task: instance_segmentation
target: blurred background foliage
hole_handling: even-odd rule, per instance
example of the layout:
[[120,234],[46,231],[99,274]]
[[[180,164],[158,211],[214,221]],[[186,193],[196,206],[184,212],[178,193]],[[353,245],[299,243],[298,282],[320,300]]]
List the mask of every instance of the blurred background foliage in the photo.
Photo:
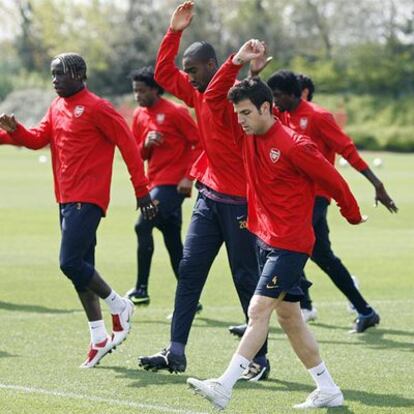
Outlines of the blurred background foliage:
[[[315,100],[332,110],[346,110],[347,118],[346,128],[361,148],[414,151],[414,0],[361,0],[357,2],[345,0],[197,0],[196,15],[190,29],[184,33],[182,50],[193,41],[202,39],[214,44],[221,62],[247,39],[254,37],[265,40],[274,59],[264,73],[264,77],[283,67],[312,76],[317,88]],[[13,91],[31,88],[50,90],[49,64],[52,57],[64,51],[76,51],[86,58],[88,66],[88,87],[95,92],[112,98],[130,92],[129,72],[134,68],[154,63],[159,44],[168,26],[170,15],[179,2],[173,0],[0,0],[2,23],[0,27],[0,103]]]

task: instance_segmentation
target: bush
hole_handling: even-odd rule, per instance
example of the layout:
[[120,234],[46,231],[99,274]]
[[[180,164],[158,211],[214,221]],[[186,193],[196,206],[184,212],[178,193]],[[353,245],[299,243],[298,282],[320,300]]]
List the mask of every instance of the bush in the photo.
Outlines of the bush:
[[376,151],[381,149],[381,142],[378,135],[376,130],[372,128],[365,124],[358,124],[356,125],[351,125],[346,127],[346,133],[351,137],[355,144],[358,149],[360,149]]
[[384,149],[388,151],[399,152],[403,153],[414,152],[414,135],[409,138],[402,136],[392,136],[394,137],[389,138],[383,148]]
[[358,149],[377,151],[381,149],[381,146],[378,141],[374,135],[367,135],[363,134],[358,136],[354,135],[354,141]]

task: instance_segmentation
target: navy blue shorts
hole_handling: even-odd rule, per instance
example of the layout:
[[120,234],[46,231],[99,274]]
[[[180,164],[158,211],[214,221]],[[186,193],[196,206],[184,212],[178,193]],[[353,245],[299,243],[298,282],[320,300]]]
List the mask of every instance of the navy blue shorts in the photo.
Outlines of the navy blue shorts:
[[269,247],[264,247],[260,242],[259,247],[259,262],[261,273],[256,289],[255,295],[264,296],[274,298],[278,298],[281,293],[286,292],[283,301],[294,302],[300,301],[304,294],[301,288],[301,280],[304,267],[309,257],[307,254],[295,252],[287,250]]
[[104,212],[95,204],[79,202],[70,203],[60,204],[60,219],[62,234],[59,259],[62,272],[70,279],[78,291],[85,291],[95,271],[94,265],[95,261],[96,231]]

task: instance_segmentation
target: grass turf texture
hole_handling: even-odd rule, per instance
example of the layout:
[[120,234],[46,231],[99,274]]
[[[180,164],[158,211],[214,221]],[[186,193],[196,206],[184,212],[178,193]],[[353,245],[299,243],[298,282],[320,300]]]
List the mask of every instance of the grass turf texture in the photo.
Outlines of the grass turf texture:
[[[49,152],[31,152],[2,146],[0,154],[0,213],[0,312],[1,330],[0,353],[0,413],[16,414],[163,413],[213,413],[210,404],[186,390],[185,381],[188,375],[204,378],[221,375],[235,349],[238,341],[227,332],[227,325],[242,322],[242,315],[232,283],[225,254],[222,250],[213,267],[202,296],[204,311],[195,321],[187,350],[188,368],[185,375],[147,372],[137,368],[137,356],[158,352],[169,340],[169,322],[164,318],[172,310],[175,283],[160,233],[155,232],[156,246],[150,282],[151,306],[135,310],[133,329],[129,338],[115,353],[108,355],[97,369],[83,370],[78,369],[86,354],[89,338],[86,320],[71,285],[58,270],[59,231],[57,206],[54,202],[50,163],[38,163],[38,156]],[[412,253],[414,249],[414,194],[412,190],[414,155],[406,155],[365,153],[365,158],[370,162],[377,156],[383,157],[384,165],[378,172],[400,208],[398,215],[391,215],[382,207],[373,209],[373,190],[367,181],[349,167],[340,170],[349,181],[369,221],[361,227],[350,226],[340,217],[335,206],[330,207],[331,235],[334,249],[360,281],[362,291],[382,316],[381,326],[360,335],[348,335],[353,317],[347,313],[345,299],[322,272],[312,264],[307,265],[307,273],[314,283],[312,293],[320,317],[311,327],[320,344],[322,356],[345,395],[345,407],[319,412],[350,413],[409,413],[414,411],[414,399],[412,369],[414,365],[413,287]],[[314,387],[311,379],[294,355],[274,318],[270,330],[269,353],[272,369],[269,381],[257,384],[238,384],[226,413],[285,413],[296,412],[291,405],[302,401]],[[116,290],[122,294],[133,285],[135,276],[135,238],[133,227],[136,215],[132,190],[124,166],[117,155],[109,216],[102,221],[98,235],[97,268]],[[193,199],[185,203],[185,229],[189,220]],[[109,314],[104,306],[106,322],[110,328]]]

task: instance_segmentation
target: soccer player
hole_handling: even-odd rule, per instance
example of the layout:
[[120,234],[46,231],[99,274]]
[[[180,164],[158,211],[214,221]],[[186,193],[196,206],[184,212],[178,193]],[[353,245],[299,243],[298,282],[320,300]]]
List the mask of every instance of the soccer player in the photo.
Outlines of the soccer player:
[[178,280],[178,268],[182,255],[183,247],[181,237],[182,215],[182,204],[185,197],[190,197],[193,182],[189,174],[192,165],[201,153],[197,126],[186,108],[163,98],[163,89],[154,81],[154,69],[150,67],[144,67],[131,73],[132,87],[135,98],[139,105],[134,112],[132,126],[132,131],[140,149],[142,158],[147,161],[147,172],[151,197],[153,201],[157,203],[158,211],[156,218],[152,220],[147,220],[141,215],[136,223],[135,228],[138,240],[137,259],[138,269],[136,287],[130,290],[127,295],[136,305],[143,304],[149,304],[148,283],[152,258],[154,250],[154,244],[152,233],[154,226],[162,232],[174,274]]
[[[218,66],[215,52],[212,46],[205,42],[195,42],[185,50],[183,57],[184,73],[174,65],[182,33],[190,24],[193,14],[194,2],[188,1],[177,7],[172,16],[169,29],[162,42],[158,53],[155,71],[155,79],[159,85],[195,109],[202,146],[204,152],[192,168],[192,174],[196,179],[199,192],[184,245],[183,257],[180,263],[174,310],[171,328],[171,341],[168,347],[156,355],[140,357],[140,365],[149,370],[167,369],[171,372],[183,372],[186,367],[185,349],[198,301],[211,266],[224,241],[234,282],[246,319],[248,306],[258,280],[258,267],[255,237],[246,228],[247,211],[246,194],[246,180],[240,148],[234,142],[232,132],[228,126],[215,117],[205,102],[204,91],[217,70]],[[242,375],[243,379],[252,380],[266,379],[269,371],[269,365],[266,359],[266,345],[264,341],[255,358]]]
[[[333,380],[319,354],[318,345],[302,317],[298,301],[302,295],[300,284],[301,272],[312,251],[314,236],[312,226],[312,208],[314,200],[315,183],[321,186],[337,201],[342,215],[353,225],[364,222],[358,206],[346,182],[309,139],[284,126],[272,113],[272,93],[268,86],[257,77],[246,79],[232,87],[243,64],[264,52],[264,46],[257,40],[250,40],[244,44],[236,55],[230,57],[218,71],[206,90],[205,97],[207,103],[216,116],[232,128],[242,152],[248,185],[247,197],[249,211],[247,223],[249,229],[259,238],[261,275],[254,295],[250,303],[248,327],[227,369],[219,378],[202,381],[192,378],[187,379],[188,384],[222,410],[229,402],[233,388],[241,372],[249,363],[253,355],[262,345],[268,331],[271,314],[275,309],[280,325],[286,333],[294,351],[312,376],[317,386],[303,404],[298,404],[296,408],[336,407],[343,404],[343,394]],[[234,113],[226,99],[226,94],[234,107]],[[243,130],[238,127],[237,121]]]
[[[337,124],[332,114],[323,108],[313,103],[301,99],[301,88],[297,77],[293,72],[282,70],[272,75],[267,82],[273,93],[275,105],[279,111],[278,115],[282,122],[299,133],[309,136],[316,144],[329,163],[334,164],[336,154],[341,154],[344,159],[358,171],[368,179],[375,189],[375,203],[381,202],[391,213],[395,213],[399,210],[387,192],[383,184],[361,157],[352,141]],[[338,288],[348,299],[355,308],[358,314],[353,326],[352,332],[360,333],[380,322],[380,318],[376,311],[369,305],[355,285],[351,275],[341,261],[332,251],[327,220],[327,212],[331,198],[325,189],[318,185],[316,191],[316,196],[313,217],[313,223],[316,239],[311,259],[327,274]],[[310,307],[308,316],[315,318],[315,310]]]
[[[128,168],[135,191],[138,206],[145,217],[152,219],[156,212],[147,189],[147,180],[144,174],[143,163],[136,143],[125,121],[108,102],[91,93],[85,85],[86,75],[86,63],[80,55],[73,53],[64,53],[55,57],[51,63],[52,82],[58,97],[53,100],[45,116],[36,128],[27,129],[11,115],[1,114],[0,119],[0,127],[8,133],[8,143],[37,150],[50,144],[56,200],[59,204],[62,235],[60,249],[60,269],[72,282],[87,316],[91,338],[89,352],[81,368],[92,368],[109,352],[126,339],[130,329],[133,305],[129,300],[121,297],[105,282],[95,268],[95,256],[96,234],[99,223],[108,208],[114,151],[118,147]],[[112,334],[108,335],[102,316],[100,299],[104,300],[108,306],[112,315]]]

